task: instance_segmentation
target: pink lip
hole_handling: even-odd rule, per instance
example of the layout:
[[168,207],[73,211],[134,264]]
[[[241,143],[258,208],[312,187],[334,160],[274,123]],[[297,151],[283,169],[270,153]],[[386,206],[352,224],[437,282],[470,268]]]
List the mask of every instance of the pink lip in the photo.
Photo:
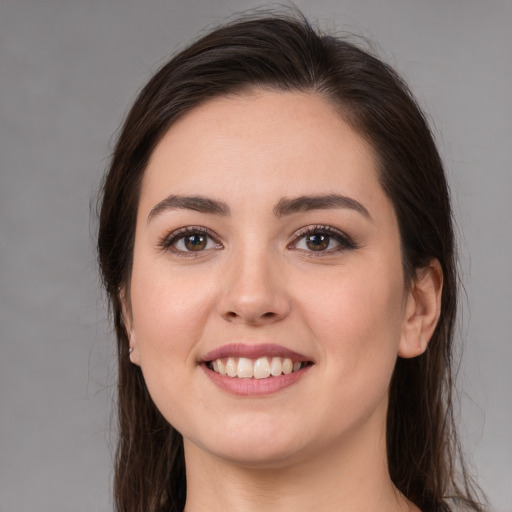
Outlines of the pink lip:
[[306,375],[313,365],[308,365],[298,371],[288,374],[264,379],[244,378],[234,378],[218,374],[209,368],[207,363],[214,360],[230,357],[243,357],[251,359],[255,359],[266,356],[288,358],[295,362],[313,362],[310,358],[279,345],[273,344],[259,344],[255,345],[240,343],[230,343],[215,349],[204,355],[199,362],[202,369],[211,381],[221,389],[235,395],[244,396],[259,396],[271,394],[288,387],[297,382]]
[[224,345],[209,352],[201,358],[200,363],[211,361],[222,358],[229,357],[243,357],[251,359],[255,359],[266,356],[273,357],[278,357],[289,358],[295,361],[312,361],[308,357],[276,344],[265,344],[251,345],[240,343],[232,343]]
[[276,377],[270,377],[265,379],[243,378],[233,378],[218,374],[208,368],[205,364],[201,364],[201,367],[211,381],[221,389],[235,395],[253,397],[267,395],[271,394],[288,387],[302,379],[313,366],[307,366],[300,370],[289,374]]

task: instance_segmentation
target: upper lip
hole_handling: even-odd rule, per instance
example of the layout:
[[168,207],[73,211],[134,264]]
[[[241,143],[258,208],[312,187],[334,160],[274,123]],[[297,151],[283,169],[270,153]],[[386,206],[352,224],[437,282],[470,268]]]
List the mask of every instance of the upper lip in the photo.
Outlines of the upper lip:
[[311,359],[304,355],[286,348],[280,345],[268,343],[260,344],[229,343],[210,351],[201,358],[200,363],[207,362],[226,357],[244,357],[250,359],[256,359],[267,356],[272,357],[279,357],[292,359],[294,361],[300,361],[302,362],[311,361]]

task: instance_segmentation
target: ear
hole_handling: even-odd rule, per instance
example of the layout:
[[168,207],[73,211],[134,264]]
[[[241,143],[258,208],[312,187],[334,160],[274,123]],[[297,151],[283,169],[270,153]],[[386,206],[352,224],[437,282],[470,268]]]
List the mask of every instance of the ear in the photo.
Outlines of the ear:
[[122,321],[128,338],[129,348],[129,356],[132,363],[140,366],[140,355],[138,349],[133,321],[133,317],[128,293],[123,289],[120,293],[119,297],[122,305]]
[[411,358],[421,355],[427,349],[428,343],[435,329],[440,316],[443,281],[443,275],[441,265],[437,259],[432,259],[427,266],[417,270],[415,279],[411,284],[405,304],[401,338],[399,346],[398,355],[404,358]]

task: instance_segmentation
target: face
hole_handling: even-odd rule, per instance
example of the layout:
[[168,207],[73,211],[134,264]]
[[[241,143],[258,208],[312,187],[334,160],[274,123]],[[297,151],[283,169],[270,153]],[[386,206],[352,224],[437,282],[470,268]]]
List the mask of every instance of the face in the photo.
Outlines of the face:
[[326,450],[340,450],[382,438],[386,417],[388,384],[403,342],[408,298],[404,284],[398,227],[393,208],[378,181],[375,158],[370,147],[344,122],[326,100],[314,94],[260,91],[239,96],[220,98],[202,105],[174,124],[155,149],[143,179],[137,222],[127,324],[133,349],[132,363],[140,365],[152,399],[168,421],[184,436],[185,448],[245,464],[277,464],[310,458]]

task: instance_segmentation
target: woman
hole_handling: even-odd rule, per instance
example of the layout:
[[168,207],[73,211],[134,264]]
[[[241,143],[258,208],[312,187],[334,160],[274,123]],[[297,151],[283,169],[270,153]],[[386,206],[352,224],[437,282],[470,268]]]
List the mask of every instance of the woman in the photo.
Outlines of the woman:
[[119,437],[115,481],[116,506],[119,511],[229,510],[438,511],[458,506],[481,511],[460,456],[452,412],[451,350],[456,304],[456,274],[449,194],[440,159],[425,119],[401,79],[384,63],[347,42],[315,32],[305,20],[274,16],[237,21],[213,31],[166,63],[141,92],[122,129],[104,185],[98,246],[102,273],[114,317],[119,353]]

